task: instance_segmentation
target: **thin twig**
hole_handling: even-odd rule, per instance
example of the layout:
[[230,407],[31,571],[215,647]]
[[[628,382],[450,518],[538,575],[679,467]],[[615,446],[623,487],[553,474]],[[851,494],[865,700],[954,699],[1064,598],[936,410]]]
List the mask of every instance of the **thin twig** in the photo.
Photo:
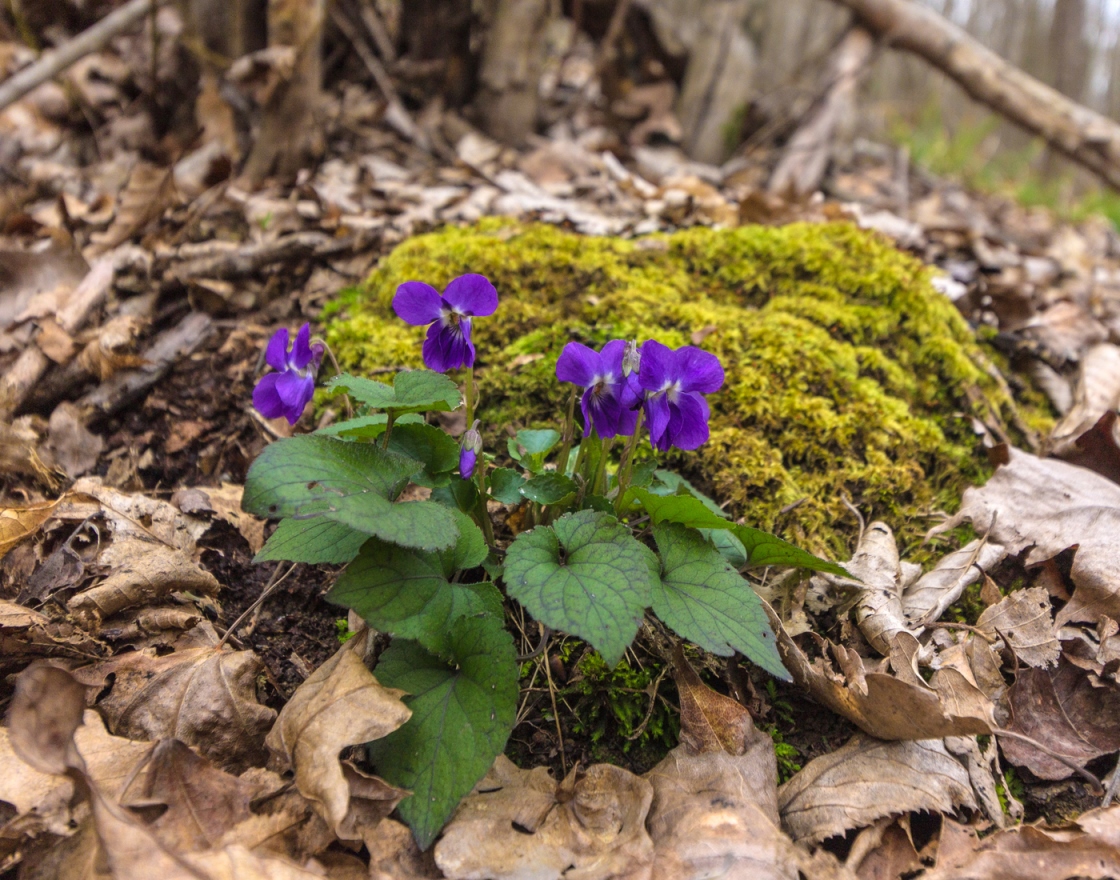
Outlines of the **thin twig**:
[[258,598],[233,622],[216,646],[219,650],[234,633],[247,616],[256,611],[263,603],[283,582],[294,570],[298,563],[293,563],[283,576],[278,576],[283,564],[278,562],[268,583]]
[[560,721],[560,717],[557,706],[555,688],[551,674],[551,669],[546,649],[543,660],[543,663],[548,683],[550,699],[559,742],[559,752],[561,759],[563,775],[567,776],[567,768],[563,737]]
[[857,540],[857,547],[861,544],[865,530],[865,520],[862,514],[851,502],[844,493],[841,493],[840,498],[842,502],[857,518],[859,525],[859,536]]
[[40,85],[57,76],[83,57],[101,49],[113,38],[126,31],[144,18],[152,7],[168,0],[132,0],[109,14],[89,28],[52,51],[43,54],[37,61],[0,83],[0,110],[4,109]]
[[529,653],[524,655],[517,655],[517,662],[523,662],[534,658],[538,656],[543,652],[548,641],[552,634],[551,630],[548,626],[538,622],[541,633],[539,644]]

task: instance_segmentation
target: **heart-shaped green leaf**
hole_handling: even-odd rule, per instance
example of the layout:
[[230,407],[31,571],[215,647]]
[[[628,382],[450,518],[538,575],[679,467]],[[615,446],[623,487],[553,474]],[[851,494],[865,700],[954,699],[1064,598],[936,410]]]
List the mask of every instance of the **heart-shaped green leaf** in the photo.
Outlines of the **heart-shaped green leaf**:
[[453,517],[443,506],[430,502],[392,503],[411,475],[421,470],[421,463],[370,444],[350,442],[323,436],[307,435],[274,442],[257,457],[247,475],[242,505],[246,511],[262,517],[309,519],[324,518],[402,546],[433,550],[451,546],[458,535]]
[[661,620],[681,636],[714,654],[728,656],[737,650],[772,674],[789,681],[789,676],[778,655],[775,637],[757,594],[743,578],[699,532],[676,523],[663,522],[653,529],[662,562],[660,582],[653,585],[652,609]]
[[[314,433],[318,435],[336,436],[353,440],[372,440],[382,435],[386,428],[388,417],[386,413],[372,413],[328,425],[318,429]],[[414,413],[401,415],[395,422],[395,427],[407,424],[423,424],[423,417]]]
[[369,745],[369,753],[381,777],[414,793],[398,807],[422,849],[428,848],[460,801],[489,769],[495,757],[503,751],[516,715],[518,695],[518,671],[512,638],[503,628],[500,616],[476,615],[458,619],[450,625],[447,662],[413,641],[395,640],[382,656],[374,672],[382,686],[399,688],[411,695],[404,699],[414,714],[403,727]]
[[459,445],[454,439],[436,426],[424,424],[403,424],[394,428],[389,438],[388,446],[390,450],[417,460],[423,464],[423,472],[412,476],[413,481],[430,488],[439,483],[447,483],[447,475],[459,465]]
[[630,494],[639,501],[654,523],[672,522],[699,529],[726,529],[740,541],[747,556],[747,564],[751,566],[787,566],[831,573],[843,577],[851,577],[841,566],[818,557],[766,532],[737,524],[716,514],[699,499],[691,495],[658,495],[643,489],[631,489]]
[[353,609],[375,629],[399,637],[418,641],[427,649],[440,654],[446,653],[450,622],[462,616],[485,611],[501,613],[501,596],[492,584],[463,585],[450,582],[455,572],[476,567],[487,557],[488,550],[480,530],[465,514],[453,510],[460,536],[453,547],[439,552],[426,552],[402,547],[371,538],[338,579],[327,595],[328,601]]
[[550,527],[539,527],[518,536],[507,551],[504,574],[508,594],[522,603],[539,622],[585,639],[600,652],[607,663],[614,667],[636,634],[643,612],[650,602],[652,572],[657,570],[655,560],[651,571],[652,551],[633,538],[628,529],[609,514],[590,510],[564,515]]
[[367,534],[356,531],[341,523],[322,518],[306,520],[283,519],[252,561],[257,562],[282,560],[312,564],[346,564],[357,556],[362,546],[370,538]]
[[509,468],[496,468],[489,475],[491,496],[503,504],[514,505],[521,503],[524,499],[520,491],[521,487],[525,485],[526,481],[517,471]]
[[461,395],[455,383],[444,374],[428,370],[407,370],[397,374],[392,385],[366,378],[343,374],[332,379],[327,386],[330,390],[342,390],[370,409],[392,411],[398,414],[411,412],[448,411],[455,409],[462,403]]
[[572,479],[554,472],[545,472],[532,477],[520,488],[520,492],[525,498],[544,505],[555,504],[577,491],[577,486]]

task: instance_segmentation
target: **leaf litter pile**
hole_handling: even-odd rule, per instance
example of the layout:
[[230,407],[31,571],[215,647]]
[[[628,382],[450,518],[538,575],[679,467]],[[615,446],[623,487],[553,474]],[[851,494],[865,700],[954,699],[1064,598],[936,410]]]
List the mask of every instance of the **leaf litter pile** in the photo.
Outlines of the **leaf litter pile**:
[[[151,41],[124,38],[0,112],[7,167],[0,199],[0,398],[4,497],[0,518],[0,661],[8,720],[0,732],[0,872],[19,878],[574,877],[1039,878],[1120,876],[1120,807],[1113,806],[1120,748],[1120,346],[1120,238],[1096,220],[1074,227],[912,171],[900,196],[893,154],[866,145],[830,174],[825,202],[789,205],[760,191],[772,157],[759,148],[719,168],[688,161],[675,147],[651,146],[574,124],[522,153],[495,144],[452,112],[424,113],[422,138],[402,139],[382,123],[383,101],[354,83],[328,92],[327,155],[293,185],[241,183],[220,137],[171,149],[153,139],[155,107],[133,101],[139,72],[176,57],[147,58]],[[374,776],[363,745],[383,738],[411,717],[406,693],[379,685],[375,663],[385,641],[322,601],[336,577],[320,569],[250,564],[274,527],[240,510],[247,465],[290,425],[258,416],[249,405],[264,343],[275,328],[314,319],[339,288],[359,282],[386,252],[410,234],[491,214],[537,218],[590,234],[634,235],[691,225],[849,218],[945,269],[941,289],[1007,353],[1013,388],[1028,374],[1061,417],[1051,434],[1017,450],[977,425],[977,454],[990,456],[994,475],[930,532],[949,553],[922,567],[903,557],[889,523],[861,520],[844,577],[790,578],[775,570],[760,585],[792,684],[773,688],[759,672],[662,647],[666,680],[639,691],[643,727],[668,698],[680,720],[679,743],[652,766],[594,763],[589,740],[565,743],[539,707],[562,697],[567,659],[553,642],[531,658],[513,741],[535,745],[490,766],[427,853],[393,813],[408,793]],[[4,43],[0,64],[17,65],[22,47]],[[66,88],[81,96],[83,117],[70,116]],[[160,10],[159,25],[174,31],[174,11]],[[527,632],[520,650],[532,655],[537,633]],[[543,754],[550,767],[530,765],[524,755]]]

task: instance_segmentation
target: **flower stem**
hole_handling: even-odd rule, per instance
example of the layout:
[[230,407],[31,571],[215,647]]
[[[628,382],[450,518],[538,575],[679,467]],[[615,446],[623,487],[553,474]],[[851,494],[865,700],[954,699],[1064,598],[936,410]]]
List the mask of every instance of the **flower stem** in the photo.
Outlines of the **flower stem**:
[[593,495],[602,494],[605,492],[607,479],[606,474],[609,453],[614,443],[614,438],[609,438],[604,441],[602,445],[598,464],[594,475],[589,487],[589,493]]
[[[315,336],[313,342],[322,345],[323,349],[334,369],[337,376],[344,375],[332,350],[325,340]],[[353,410],[351,398],[347,392],[343,397],[346,408],[348,419],[353,418]]]
[[468,368],[465,383],[465,394],[466,424],[468,428],[472,425],[474,420],[475,398],[475,389],[473,365]]
[[392,430],[395,420],[395,411],[389,409],[387,412],[386,428],[383,434],[382,447],[387,450]]
[[621,516],[624,497],[629,487],[633,468],[634,455],[642,426],[644,415],[644,410],[639,410],[634,430],[623,452],[616,478],[617,494],[615,501],[615,508],[616,516]]
[[557,473],[565,475],[575,432],[574,410],[579,392],[579,387],[574,387],[570,395],[567,412],[562,431],[562,446],[557,461]]
[[485,482],[484,476],[487,464],[480,454],[478,465],[475,472],[475,478],[478,490],[478,500],[476,504],[476,519],[482,531],[487,545],[492,548],[495,546],[495,539],[486,499]]

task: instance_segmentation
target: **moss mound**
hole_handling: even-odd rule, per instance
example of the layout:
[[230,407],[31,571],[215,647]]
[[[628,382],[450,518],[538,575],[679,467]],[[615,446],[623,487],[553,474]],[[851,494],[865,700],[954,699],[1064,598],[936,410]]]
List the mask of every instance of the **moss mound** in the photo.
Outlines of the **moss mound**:
[[423,330],[398,321],[389,306],[398,283],[418,278],[441,288],[458,273],[479,272],[491,277],[502,297],[497,315],[474,322],[482,402],[479,416],[489,425],[489,447],[507,427],[543,427],[559,420],[568,394],[554,379],[554,364],[564,344],[573,339],[597,347],[611,338],[653,338],[674,347],[694,339],[721,358],[728,375],[724,391],[712,397],[711,441],[695,453],[676,455],[663,464],[681,471],[749,522],[843,559],[853,524],[841,501],[842,492],[913,537],[928,526],[923,514],[956,505],[961,489],[984,475],[966,413],[990,419],[1011,403],[981,366],[973,334],[950,302],[931,288],[926,267],[877,236],[847,224],[800,224],[718,230],[700,228],[635,241],[584,237],[544,225],[525,225],[495,217],[471,228],[451,228],[405,241],[389,255],[365,286],[346,292],[329,312],[327,337],[344,367],[357,372],[419,364]]

